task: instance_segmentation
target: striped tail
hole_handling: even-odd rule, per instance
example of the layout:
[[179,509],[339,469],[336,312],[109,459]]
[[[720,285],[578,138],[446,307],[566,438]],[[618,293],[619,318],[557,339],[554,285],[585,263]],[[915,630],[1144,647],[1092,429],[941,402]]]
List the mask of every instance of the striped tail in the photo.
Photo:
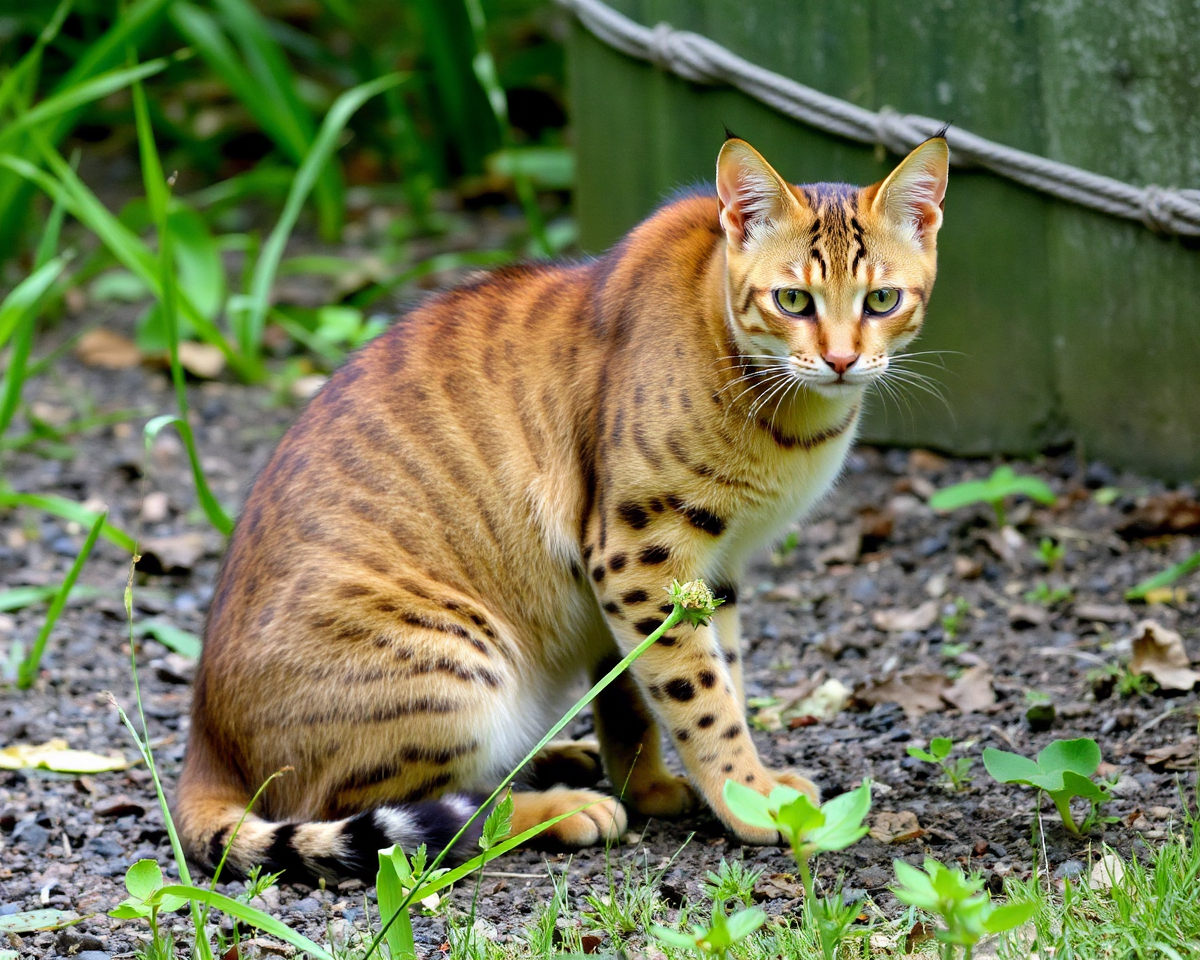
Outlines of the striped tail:
[[[222,875],[246,876],[252,868],[259,865],[269,872],[282,872],[284,882],[316,885],[321,879],[330,884],[354,878],[373,884],[378,868],[378,850],[397,844],[408,854],[424,843],[431,858],[447,846],[480,805],[482,799],[463,794],[450,794],[430,801],[382,806],[342,820],[311,822],[271,822],[245,812],[245,803],[212,800],[198,803],[181,796],[179,816],[181,837],[189,857],[212,873],[225,856]],[[462,863],[476,854],[484,816],[479,816],[447,856],[446,864]],[[230,845],[230,838],[239,820],[241,825]]]

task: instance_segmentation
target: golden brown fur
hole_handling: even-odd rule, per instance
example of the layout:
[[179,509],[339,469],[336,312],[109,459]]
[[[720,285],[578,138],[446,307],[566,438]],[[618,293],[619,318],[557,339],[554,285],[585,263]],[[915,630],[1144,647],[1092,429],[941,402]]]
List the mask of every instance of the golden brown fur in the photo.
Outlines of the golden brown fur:
[[[233,846],[229,863],[243,871],[258,862],[289,868],[289,877],[372,873],[373,845],[446,841],[471,807],[454,793],[487,793],[561,713],[584,674],[604,670],[661,622],[670,581],[705,577],[727,601],[710,628],[676,628],[599,699],[595,713],[604,768],[627,804],[644,815],[685,813],[698,793],[740,838],[759,843],[776,839],[735,820],[720,798],[730,776],[765,791],[782,781],[816,794],[807,779],[761,765],[744,721],[735,588],[747,557],[828,490],[853,439],[864,386],[918,330],[935,273],[934,241],[945,183],[945,143],[937,138],[920,147],[881,187],[787,186],[746,143],[727,141],[718,165],[718,196],[691,196],[663,207],[602,259],[579,265],[534,265],[495,271],[429,300],[349,361],[316,397],[280,445],[245,506],[216,588],[196,687],[191,735],[177,806],[185,843],[194,857],[211,865],[256,788],[284,765],[294,770],[271,784]],[[597,759],[587,745],[560,745],[542,757],[540,781],[570,786],[516,794],[515,830],[599,800],[551,830],[564,845],[590,844],[623,832],[626,814],[618,802],[581,788],[599,778]],[[865,317],[863,295],[882,286],[902,291],[894,315]],[[801,289],[814,305],[809,317],[786,315],[773,297],[780,288]],[[690,779],[670,775],[662,761],[660,729],[670,736]]]

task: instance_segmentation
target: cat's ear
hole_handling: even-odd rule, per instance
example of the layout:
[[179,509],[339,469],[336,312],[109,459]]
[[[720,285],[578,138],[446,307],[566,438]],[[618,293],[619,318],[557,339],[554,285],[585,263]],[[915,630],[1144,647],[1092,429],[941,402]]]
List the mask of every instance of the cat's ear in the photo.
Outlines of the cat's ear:
[[868,190],[873,192],[872,211],[896,224],[913,239],[917,239],[924,243],[932,241],[942,223],[942,213],[948,177],[949,153],[946,140],[941,137],[934,137],[917,146],[886,179]]
[[726,139],[718,157],[716,182],[720,221],[729,243],[735,247],[744,247],[762,225],[781,216],[787,208],[797,202],[788,185],[761,156],[746,142],[736,138]]

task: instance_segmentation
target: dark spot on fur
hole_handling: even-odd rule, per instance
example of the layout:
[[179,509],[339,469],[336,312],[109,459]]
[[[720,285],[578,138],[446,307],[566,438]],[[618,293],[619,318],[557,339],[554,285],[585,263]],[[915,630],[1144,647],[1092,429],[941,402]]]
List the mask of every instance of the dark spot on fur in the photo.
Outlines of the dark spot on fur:
[[726,664],[732,665],[738,661],[739,655],[736,650],[727,650],[723,652],[723,658]]
[[673,604],[668,603],[660,605],[659,611],[665,615],[668,615],[673,612],[674,608]]
[[647,689],[652,698],[657,700],[661,700],[663,696],[663,692],[661,686],[657,684],[651,684]]
[[668,547],[657,545],[643,547],[639,555],[639,561],[645,565],[656,565],[666,562],[670,556],[670,551]]
[[615,573],[620,571],[627,565],[627,558],[625,554],[616,554],[610,557],[608,563],[610,570]]
[[715,717],[711,714],[704,714],[697,722],[697,726],[702,729],[705,729],[711,726],[715,723]]
[[605,573],[605,568],[601,565],[597,565],[592,572],[592,577],[595,582],[599,583],[604,579]]
[[696,507],[689,507],[682,511],[685,518],[693,527],[713,536],[719,536],[724,530],[726,525],[725,520],[705,509]]
[[689,734],[687,730],[680,728],[675,731],[675,736],[677,740],[683,741],[687,741],[689,738]]
[[633,502],[623,502],[617,508],[617,514],[623,521],[635,530],[645,529],[650,520],[649,515],[641,506]]
[[746,775],[744,779],[746,783],[752,783],[755,779],[755,775],[751,773]]
[[628,592],[622,597],[622,602],[628,605],[640,604],[648,599],[648,594],[644,591],[639,589]]
[[648,636],[661,625],[661,620],[653,618],[648,618],[637,621],[634,628],[644,636]]
[[709,689],[715,685],[716,681],[716,676],[712,671],[704,670],[698,676],[699,682],[704,688]]
[[669,681],[665,686],[665,691],[672,699],[683,702],[689,701],[695,697],[695,689],[692,683],[688,680],[684,678],[676,678]]
[[620,607],[616,602],[610,601],[604,604],[603,609],[610,614],[615,614],[619,612]]
[[734,739],[741,735],[741,726],[736,724],[727,728],[721,735],[723,739]]
[[723,772],[727,773],[731,773],[733,770],[733,764],[727,763],[722,768]]

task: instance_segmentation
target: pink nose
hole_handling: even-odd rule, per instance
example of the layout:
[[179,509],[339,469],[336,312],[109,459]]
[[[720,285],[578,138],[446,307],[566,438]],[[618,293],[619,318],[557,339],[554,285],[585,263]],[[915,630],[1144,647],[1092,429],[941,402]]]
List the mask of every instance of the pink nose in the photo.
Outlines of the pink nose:
[[849,354],[843,354],[825,353],[823,358],[833,371],[840,375],[844,374],[857,360],[861,356],[857,353]]

